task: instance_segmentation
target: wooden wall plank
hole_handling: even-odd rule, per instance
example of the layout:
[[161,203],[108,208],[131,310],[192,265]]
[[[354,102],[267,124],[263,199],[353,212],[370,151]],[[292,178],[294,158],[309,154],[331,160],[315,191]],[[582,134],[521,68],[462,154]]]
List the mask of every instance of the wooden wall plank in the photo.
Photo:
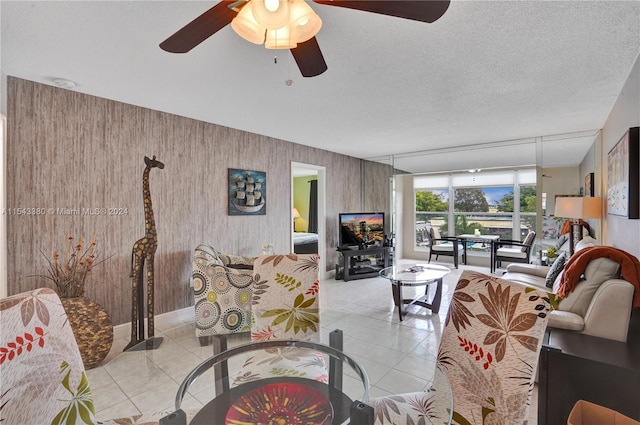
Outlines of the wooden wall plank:
[[[158,235],[158,247],[155,259],[155,314],[193,306],[190,276],[193,251],[197,244],[206,243],[226,252],[242,255],[258,255],[263,242],[273,243],[277,252],[290,252],[291,161],[327,167],[326,257],[328,270],[332,269],[336,258],[338,212],[372,209],[388,211],[388,180],[391,172],[388,166],[243,131],[83,94],[8,76],[7,169],[7,206],[11,208],[44,208],[55,212],[38,215],[9,215],[7,226],[9,294],[49,285],[48,281],[30,275],[45,274],[47,263],[41,251],[48,254],[63,247],[67,233],[89,237],[96,231],[101,253],[112,257],[94,269],[87,285],[87,295],[106,308],[115,325],[131,321],[131,250],[134,242],[145,234],[142,189],[143,157],[156,155],[166,168],[151,170],[150,187]],[[267,172],[267,214],[259,216],[228,216],[227,191],[228,168],[243,168]],[[113,214],[84,214],[85,209],[105,208]],[[360,195],[363,184],[366,189],[367,204],[361,206]]]

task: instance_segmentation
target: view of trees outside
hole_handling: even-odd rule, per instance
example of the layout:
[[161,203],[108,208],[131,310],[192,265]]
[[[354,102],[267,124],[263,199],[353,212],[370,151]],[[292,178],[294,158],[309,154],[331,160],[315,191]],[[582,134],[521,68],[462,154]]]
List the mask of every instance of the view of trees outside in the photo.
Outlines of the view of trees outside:
[[489,212],[489,202],[482,188],[455,188],[454,211],[457,212]]
[[[456,235],[465,234],[473,234],[477,228],[481,234],[495,234],[500,235],[502,239],[519,239],[531,229],[535,230],[536,218],[536,198],[537,194],[535,186],[520,186],[520,199],[519,206],[521,226],[521,235],[513,237],[514,190],[513,186],[497,187],[455,188],[453,203]],[[415,191],[416,203],[416,242],[417,246],[424,245],[427,241],[425,233],[430,226],[438,226],[442,235],[447,237],[448,231],[449,189],[424,189]]]
[[448,212],[448,189],[441,189],[443,190],[421,191],[416,191],[416,212]]

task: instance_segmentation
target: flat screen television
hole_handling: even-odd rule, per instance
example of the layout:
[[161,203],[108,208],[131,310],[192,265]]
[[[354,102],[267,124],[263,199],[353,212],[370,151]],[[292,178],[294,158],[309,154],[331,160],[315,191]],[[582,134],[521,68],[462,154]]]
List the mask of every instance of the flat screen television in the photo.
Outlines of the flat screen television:
[[340,246],[352,246],[375,245],[382,246],[385,239],[385,217],[383,212],[374,212],[370,213],[339,213],[339,242]]

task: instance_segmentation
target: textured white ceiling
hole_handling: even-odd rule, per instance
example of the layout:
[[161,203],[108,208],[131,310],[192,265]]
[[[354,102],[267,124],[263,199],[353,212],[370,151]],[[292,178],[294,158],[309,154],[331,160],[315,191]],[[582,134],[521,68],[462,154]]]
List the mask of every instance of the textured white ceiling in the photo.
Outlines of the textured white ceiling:
[[[404,154],[587,130],[601,129],[640,50],[640,1],[452,1],[444,17],[430,24],[311,3],[324,22],[317,38],[329,68],[322,76],[303,79],[288,51],[270,51],[243,41],[228,26],[187,54],[170,54],[157,47],[160,42],[217,2],[204,1],[103,1],[1,2],[1,73],[50,84],[55,77],[76,81],[81,92],[362,158],[398,157],[396,167]],[[467,154],[443,155],[436,161],[405,160],[409,171],[434,171],[440,167],[450,167],[444,157],[456,159],[456,168],[471,168],[478,159],[478,151],[469,149]],[[516,148],[512,159],[504,148],[498,161],[518,165],[523,151]],[[567,140],[565,152],[575,152],[574,164],[588,148],[570,149]]]

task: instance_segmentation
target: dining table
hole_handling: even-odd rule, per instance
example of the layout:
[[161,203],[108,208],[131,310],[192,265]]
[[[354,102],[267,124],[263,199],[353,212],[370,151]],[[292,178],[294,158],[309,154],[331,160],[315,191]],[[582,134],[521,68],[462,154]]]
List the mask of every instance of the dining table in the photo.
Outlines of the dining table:
[[463,264],[467,265],[467,246],[469,242],[479,243],[483,246],[487,245],[490,252],[490,266],[493,270],[494,258],[495,251],[494,248],[494,244],[501,239],[499,235],[470,234],[469,234],[462,234],[457,236],[457,238],[462,241],[463,249]]
[[[215,424],[234,425],[256,423],[323,425],[374,425],[376,398],[370,398],[370,380],[365,368],[355,357],[341,350],[341,344],[326,344],[319,342],[295,340],[272,340],[243,343],[214,355],[203,361],[186,375],[176,394],[174,411],[161,419],[160,425],[208,425]],[[326,361],[328,376],[326,380],[312,380],[294,372],[255,380],[234,380],[234,366],[242,363],[250,356],[265,350],[291,350],[306,351],[321,355]],[[429,412],[429,423],[450,424],[452,419],[453,399],[450,383],[443,368],[439,366],[434,356],[430,355],[429,361],[424,361],[424,367],[429,369],[431,376],[428,387],[423,389],[431,405]],[[214,386],[221,392],[212,395],[211,399],[195,412],[191,412],[189,422],[183,404],[194,384],[205,375],[210,376],[222,363],[227,363],[229,375],[215,378],[229,381]],[[333,330],[331,334],[339,333],[342,339],[341,330]]]

